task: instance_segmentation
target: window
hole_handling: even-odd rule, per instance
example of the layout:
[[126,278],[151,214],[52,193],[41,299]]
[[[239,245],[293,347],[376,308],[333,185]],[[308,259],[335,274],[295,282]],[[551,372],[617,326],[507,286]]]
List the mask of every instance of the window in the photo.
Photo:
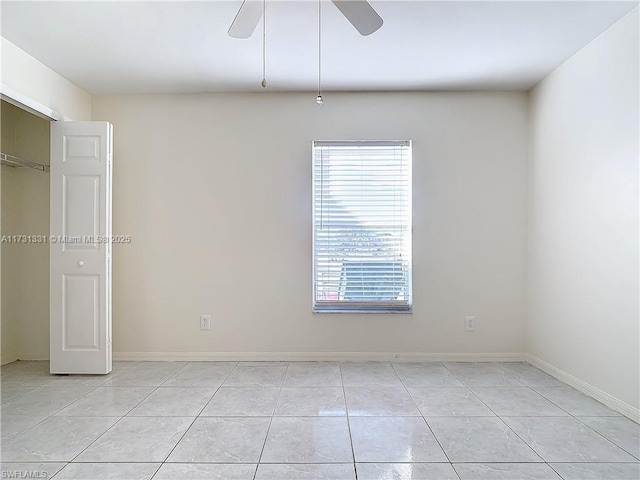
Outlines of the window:
[[373,141],[337,142],[315,141],[313,147],[314,162],[313,181],[314,232],[313,237],[314,312],[410,312],[412,303],[411,286],[411,143],[407,141]]

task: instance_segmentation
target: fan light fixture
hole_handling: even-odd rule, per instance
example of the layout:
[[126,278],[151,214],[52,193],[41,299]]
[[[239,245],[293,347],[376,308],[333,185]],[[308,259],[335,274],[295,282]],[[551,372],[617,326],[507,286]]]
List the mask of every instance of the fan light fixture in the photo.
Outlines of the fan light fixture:
[[321,44],[322,46],[321,39],[321,0],[318,0],[318,94],[316,100],[317,105],[323,105],[323,98],[321,94]]
[[[245,39],[250,37],[255,30],[259,21],[263,17],[263,78],[260,86],[266,89],[266,0],[262,0],[262,5],[259,1],[251,0],[244,0],[228,31],[229,35],[234,38]],[[378,30],[384,24],[382,19],[366,0],[330,0],[342,14],[356,29],[362,36],[367,36]],[[315,102],[322,106],[323,100],[321,93],[321,8],[322,0],[318,0],[318,95]]]
[[266,0],[263,0],[262,5],[263,30],[262,47],[262,70],[263,76],[261,84],[262,88],[266,88],[267,84],[266,79]]

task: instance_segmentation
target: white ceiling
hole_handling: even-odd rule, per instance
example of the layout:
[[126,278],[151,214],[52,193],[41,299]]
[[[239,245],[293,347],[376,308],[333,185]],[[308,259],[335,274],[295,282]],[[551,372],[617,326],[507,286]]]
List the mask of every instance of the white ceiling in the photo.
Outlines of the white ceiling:
[[[379,31],[363,38],[329,1],[323,0],[323,90],[365,91],[370,90],[433,90],[528,89],[574,53],[638,5],[638,1],[532,1],[369,1],[386,22]],[[94,94],[247,91],[260,91],[262,61],[261,24],[249,40],[229,38],[227,31],[242,0],[159,2],[58,2],[2,1],[1,5],[1,32],[4,37],[90,93]],[[267,1],[267,91],[306,91],[315,89],[317,84],[317,1]]]

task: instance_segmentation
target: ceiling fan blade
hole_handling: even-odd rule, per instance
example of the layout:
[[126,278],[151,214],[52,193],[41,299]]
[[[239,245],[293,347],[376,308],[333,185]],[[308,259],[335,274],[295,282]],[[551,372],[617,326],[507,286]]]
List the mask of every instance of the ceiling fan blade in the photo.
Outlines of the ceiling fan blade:
[[243,39],[249,38],[255,30],[258,23],[262,17],[263,11],[263,6],[262,2],[251,0],[244,0],[239,10],[228,31],[228,33],[231,37]]
[[383,24],[383,20],[373,8],[366,0],[331,0],[334,4],[361,35],[366,36],[371,34],[378,30]]

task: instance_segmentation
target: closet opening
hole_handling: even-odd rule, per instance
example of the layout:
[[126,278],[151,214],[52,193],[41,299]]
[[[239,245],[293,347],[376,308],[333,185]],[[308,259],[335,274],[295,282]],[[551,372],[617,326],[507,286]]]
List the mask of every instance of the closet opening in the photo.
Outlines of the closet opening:
[[50,119],[41,114],[37,115],[3,99],[0,103],[0,158],[1,162],[0,183],[0,235],[2,240],[0,254],[1,275],[0,282],[0,332],[3,364],[19,359],[49,360],[49,275],[50,253],[49,249],[50,209]]

